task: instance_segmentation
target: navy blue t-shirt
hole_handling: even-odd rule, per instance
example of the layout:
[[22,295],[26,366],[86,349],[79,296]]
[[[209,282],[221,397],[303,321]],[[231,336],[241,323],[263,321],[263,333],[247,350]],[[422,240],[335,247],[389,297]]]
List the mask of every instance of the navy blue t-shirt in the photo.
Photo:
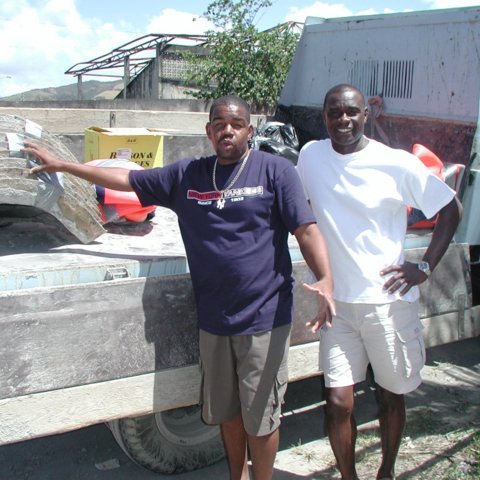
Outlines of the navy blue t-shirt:
[[[237,335],[257,333],[290,323],[292,319],[293,291],[292,269],[287,240],[289,232],[294,232],[300,225],[316,222],[307,202],[297,173],[289,160],[261,151],[251,151],[246,167],[231,189],[221,194],[214,189],[212,179],[215,156],[205,158],[183,160],[162,168],[130,171],[130,182],[143,206],[158,205],[172,209],[177,215],[181,233],[185,246],[197,305],[198,327],[214,335]],[[240,166],[240,162],[233,165],[216,165],[216,184],[219,189],[225,188],[235,176]]]

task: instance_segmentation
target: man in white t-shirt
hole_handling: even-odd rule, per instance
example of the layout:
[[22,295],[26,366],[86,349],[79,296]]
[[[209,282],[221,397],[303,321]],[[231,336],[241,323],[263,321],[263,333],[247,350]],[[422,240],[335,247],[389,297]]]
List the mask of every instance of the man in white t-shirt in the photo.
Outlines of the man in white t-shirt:
[[[393,479],[395,463],[405,424],[405,394],[417,388],[421,382],[420,371],[424,364],[425,351],[418,311],[419,284],[426,281],[448,247],[460,219],[462,208],[453,190],[431,173],[414,155],[402,150],[393,149],[364,136],[364,127],[369,113],[363,94],[352,85],[340,84],[327,91],[322,115],[330,139],[309,142],[301,150],[297,168],[315,216],[328,244],[334,281],[334,297],[336,304],[336,314],[331,323],[309,323],[313,331],[321,330],[320,351],[326,386],[326,423],[328,435],[343,480],[356,480],[355,457],[356,424],[353,414],[355,384],[365,380],[367,367],[371,363],[376,384],[382,447],[382,460],[376,479]],[[407,206],[418,208],[428,219],[438,214],[438,219],[429,245],[421,262],[413,263],[404,260],[403,247],[407,224]]]

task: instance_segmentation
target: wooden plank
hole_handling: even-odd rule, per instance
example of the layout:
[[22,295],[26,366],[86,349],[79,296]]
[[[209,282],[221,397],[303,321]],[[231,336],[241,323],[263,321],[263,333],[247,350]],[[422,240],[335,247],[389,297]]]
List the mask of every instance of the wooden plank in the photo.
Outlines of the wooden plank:
[[198,361],[198,337],[193,294],[189,274],[111,281],[102,283],[7,292],[0,295],[2,314],[0,318],[0,366],[0,398],[106,381],[153,372],[162,369],[193,364]]
[[[103,382],[193,364],[198,361],[198,338],[194,300],[189,274],[181,274],[159,277],[129,279],[50,288],[42,288],[0,293],[2,312],[0,322],[0,399],[51,390]],[[427,318],[457,311],[462,312],[471,305],[468,257],[464,246],[452,244],[429,280],[422,285],[421,318]],[[318,337],[305,328],[305,323],[314,317],[316,308],[314,297],[303,289],[302,283],[311,281],[308,269],[304,262],[295,262],[293,271],[296,281],[294,289],[295,311],[291,342],[296,345],[317,341]],[[422,256],[425,249],[419,248],[407,251],[409,258],[416,260]]]
[[463,339],[476,337],[480,335],[480,304],[462,312],[453,312],[444,314],[439,316],[422,319],[422,323],[424,326],[423,334],[426,346],[431,347],[453,342]]
[[[196,404],[199,400],[200,376],[198,364],[184,367],[169,369],[164,371],[105,382],[22,396],[0,400],[0,445],[38,437],[56,433],[60,433],[119,418],[145,415],[151,413]],[[304,346],[292,347],[290,357],[290,381],[318,374],[318,341]]]
[[[456,244],[452,243],[428,280],[420,285],[420,318],[427,318],[472,307],[472,300],[468,244]],[[419,262],[423,257],[426,248],[416,248],[407,250],[405,252],[406,259],[413,262]]]
[[[0,443],[7,443],[74,429],[95,423],[130,416],[137,416],[196,403],[198,399],[199,378],[197,365],[198,349],[195,311],[189,276],[185,274],[157,278],[124,280],[94,284],[37,290],[34,296],[29,290],[1,294],[2,310],[0,329],[0,399]],[[430,279],[422,285],[422,314],[427,347],[480,335],[480,307],[469,308],[471,300],[467,246],[452,245]],[[318,356],[318,335],[312,335],[305,327],[305,322],[314,316],[315,303],[300,284],[310,281],[307,266],[302,262],[294,263],[295,289],[295,313],[290,360],[290,382],[321,373]],[[408,251],[408,257],[414,261],[422,257],[424,248]]]
[[[191,405],[198,402],[200,383],[199,369],[197,364],[158,372],[103,382],[22,396],[0,400],[0,445],[73,430],[97,423],[130,416],[139,416],[165,410]],[[480,335],[480,305],[466,311],[464,316],[452,313],[422,320],[426,345],[430,347]],[[289,378],[290,382],[322,374],[319,362],[319,345],[318,341],[290,347],[289,370]],[[464,325],[460,326],[462,320]]]
[[198,365],[192,365],[187,367],[105,382],[75,387],[0,400],[0,444],[6,444],[56,433],[60,433],[80,428],[93,424],[129,416],[139,416],[166,409],[198,403],[200,379]]

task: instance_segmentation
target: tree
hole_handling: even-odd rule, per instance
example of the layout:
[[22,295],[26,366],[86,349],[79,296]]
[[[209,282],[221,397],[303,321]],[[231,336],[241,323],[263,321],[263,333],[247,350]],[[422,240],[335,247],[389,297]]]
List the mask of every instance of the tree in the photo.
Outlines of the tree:
[[212,99],[222,95],[233,94],[240,96],[255,108],[275,107],[288,72],[298,41],[299,35],[290,28],[290,24],[284,24],[262,32],[257,31],[255,21],[261,12],[272,5],[271,0],[252,0],[248,2],[232,0],[215,0],[208,7],[204,15],[217,29],[207,32],[208,39],[204,47],[210,53],[204,57],[187,54],[189,66],[186,80],[200,89],[188,91],[195,97],[201,99]]

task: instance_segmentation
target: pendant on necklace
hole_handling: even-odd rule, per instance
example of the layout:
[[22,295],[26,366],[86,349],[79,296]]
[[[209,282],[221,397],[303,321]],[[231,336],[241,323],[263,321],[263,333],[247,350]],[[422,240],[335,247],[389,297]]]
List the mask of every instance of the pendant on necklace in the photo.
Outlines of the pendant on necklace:
[[216,171],[218,160],[218,156],[215,160],[213,168],[212,176],[212,180],[213,186],[216,192],[220,193],[221,197],[217,200],[216,204],[216,208],[222,210],[225,206],[226,202],[224,196],[224,192],[230,190],[235,184],[239,178],[243,171],[245,167],[249,157],[251,150],[248,150],[247,154],[242,161],[241,165],[232,181],[222,190],[217,187],[216,180]]

